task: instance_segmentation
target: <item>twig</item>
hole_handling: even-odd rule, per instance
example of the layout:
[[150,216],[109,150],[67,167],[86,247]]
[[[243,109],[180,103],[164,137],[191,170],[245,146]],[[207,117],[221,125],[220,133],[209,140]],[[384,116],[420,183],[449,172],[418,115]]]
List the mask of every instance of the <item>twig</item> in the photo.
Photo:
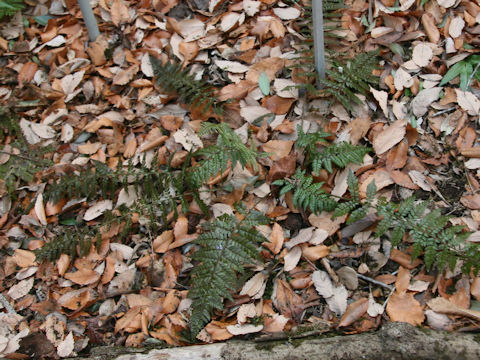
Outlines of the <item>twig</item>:
[[455,107],[451,107],[446,109],[445,109],[437,112],[432,115],[431,117],[435,117],[454,110],[457,108]]
[[8,314],[12,314],[17,315],[16,311],[15,310],[6,298],[0,292],[0,302],[3,306],[7,310]]
[[26,156],[21,155],[19,154],[11,153],[7,151],[0,150],[0,154],[5,154],[17,157],[28,161],[33,162],[38,164],[43,165],[42,161],[35,159],[30,158]]
[[357,277],[365,281],[378,285],[387,289],[391,291],[392,289],[392,287],[391,286],[380,281],[378,281],[372,278],[365,276],[361,274],[357,273]]
[[466,89],[468,89],[470,86],[470,84],[475,74],[478,70],[480,66],[480,61],[476,66],[475,68],[469,77],[469,78],[466,85]]
[[330,276],[336,285],[337,284],[339,283],[339,278],[330,266],[330,265],[327,259],[325,257],[321,259],[321,262],[327,272]]

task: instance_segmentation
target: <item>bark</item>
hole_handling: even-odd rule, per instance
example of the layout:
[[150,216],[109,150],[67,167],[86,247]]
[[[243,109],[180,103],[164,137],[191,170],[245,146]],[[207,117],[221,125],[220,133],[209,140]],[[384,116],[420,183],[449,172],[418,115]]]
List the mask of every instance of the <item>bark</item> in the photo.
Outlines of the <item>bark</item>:
[[413,359],[421,360],[442,359],[449,359],[476,360],[480,359],[480,343],[476,335],[463,333],[449,333],[416,328],[406,323],[389,323],[376,332],[345,336],[309,338],[291,341],[286,340],[267,342],[262,342],[234,340],[223,343],[164,349],[156,349],[140,354],[127,353],[127,348],[123,355],[109,354],[108,347],[93,350],[89,360],[103,360],[107,359],[124,360],[158,360],[162,359],[175,360],[195,360],[199,359],[218,360],[258,360],[262,359],[287,360],[307,360],[326,359],[333,360],[366,359],[375,360],[386,359],[390,360]]

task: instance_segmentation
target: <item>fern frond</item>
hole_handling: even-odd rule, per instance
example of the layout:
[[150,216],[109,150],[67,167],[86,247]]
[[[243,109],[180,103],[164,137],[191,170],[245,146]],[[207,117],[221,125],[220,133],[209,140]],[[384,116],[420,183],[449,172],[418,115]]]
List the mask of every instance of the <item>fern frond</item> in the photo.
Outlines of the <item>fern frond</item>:
[[197,80],[189,73],[188,69],[183,69],[182,65],[169,61],[164,63],[160,60],[150,55],[150,58],[156,78],[156,83],[165,91],[172,94],[176,94],[182,103],[201,108],[205,112],[212,110],[217,114],[221,114],[223,105],[217,98],[215,88],[207,82],[203,80]]
[[213,176],[221,172],[225,171],[230,163],[233,169],[239,162],[243,168],[248,165],[255,169],[257,168],[257,158],[267,155],[264,153],[260,153],[254,149],[250,148],[243,144],[239,136],[227,125],[223,123],[215,124],[206,122],[202,124],[202,128],[198,135],[202,136],[214,133],[218,135],[216,144],[197,151],[194,156],[203,158],[196,167],[190,169],[189,176],[189,180],[193,186],[199,187],[206,182]]
[[23,10],[24,6],[23,0],[0,0],[0,18],[4,17],[5,16],[9,16],[13,15],[17,12]]
[[242,222],[232,215],[224,214],[213,221],[204,225],[205,232],[198,237],[196,243],[202,247],[194,253],[193,260],[200,262],[194,268],[191,279],[192,287],[187,295],[193,300],[190,321],[190,329],[194,336],[200,331],[209,320],[213,311],[222,309],[224,299],[232,299],[231,293],[237,287],[237,273],[244,273],[244,266],[260,260],[258,244],[266,240],[262,234],[256,230],[254,226],[268,223],[268,219],[259,213],[252,211],[246,215]]
[[282,186],[280,194],[284,194],[289,191],[293,191],[293,196],[292,200],[294,205],[300,208],[309,210],[313,213],[318,214],[324,211],[331,211],[335,209],[338,203],[327,193],[322,189],[323,183],[314,183],[313,176],[305,176],[305,171],[298,170],[293,176],[293,180],[290,182],[286,180],[278,180],[273,182],[272,185],[278,185]]
[[343,142],[344,143],[334,144],[327,147],[322,151],[313,155],[312,165],[312,169],[316,174],[323,168],[324,168],[331,173],[333,172],[332,164],[333,164],[341,168],[343,168],[350,163],[361,164],[363,161],[363,157],[372,149],[362,146],[358,146]]

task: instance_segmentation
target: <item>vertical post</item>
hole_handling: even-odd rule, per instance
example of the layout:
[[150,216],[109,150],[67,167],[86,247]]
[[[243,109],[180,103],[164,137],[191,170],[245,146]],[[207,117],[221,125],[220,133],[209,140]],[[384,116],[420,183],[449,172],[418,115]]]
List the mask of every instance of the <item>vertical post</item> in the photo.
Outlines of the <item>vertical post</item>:
[[98,36],[100,35],[97,23],[92,10],[89,0],[78,0],[78,3],[80,7],[84,21],[88,31],[89,35],[91,41],[95,41]]
[[[324,41],[323,8],[322,0],[312,0],[312,9],[313,29],[314,47],[315,67],[317,72],[320,79],[325,79],[325,50]],[[321,85],[317,83],[317,87]]]

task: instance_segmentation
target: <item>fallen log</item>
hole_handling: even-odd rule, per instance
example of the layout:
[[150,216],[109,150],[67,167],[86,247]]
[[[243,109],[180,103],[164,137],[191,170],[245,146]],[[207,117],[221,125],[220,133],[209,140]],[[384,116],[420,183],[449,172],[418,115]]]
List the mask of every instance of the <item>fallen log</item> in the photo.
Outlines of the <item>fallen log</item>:
[[429,329],[417,328],[405,323],[388,323],[379,330],[375,332],[352,335],[327,337],[323,335],[316,337],[292,341],[284,340],[278,340],[263,342],[235,340],[222,343],[163,349],[154,349],[144,353],[138,353],[141,349],[130,349],[124,348],[124,354],[111,354],[108,347],[101,347],[92,350],[91,356],[82,360],[188,360],[263,360],[267,359],[282,360],[309,360],[324,359],[347,360],[360,359],[379,360],[383,359],[404,360],[458,359],[471,360],[480,360],[480,340],[476,334],[434,331]]

